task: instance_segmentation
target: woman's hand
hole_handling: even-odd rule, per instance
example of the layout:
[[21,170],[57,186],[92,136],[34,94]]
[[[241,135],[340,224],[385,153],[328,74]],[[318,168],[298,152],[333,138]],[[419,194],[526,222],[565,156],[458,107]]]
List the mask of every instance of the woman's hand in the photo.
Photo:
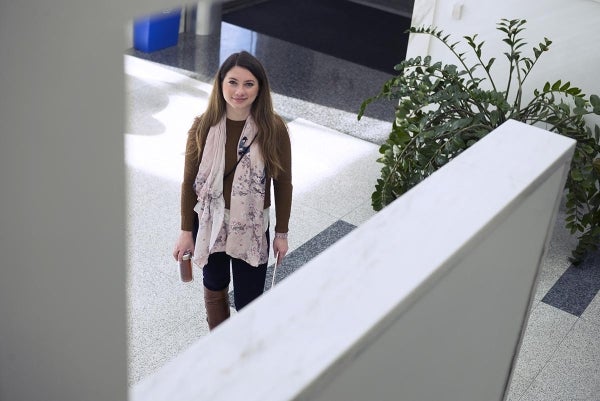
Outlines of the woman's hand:
[[274,255],[277,259],[277,265],[281,264],[288,251],[288,245],[287,234],[285,237],[279,236],[276,232],[273,242],[273,247]]
[[194,243],[192,233],[191,231],[181,231],[181,232],[177,241],[173,252],[173,256],[177,261],[181,261],[184,253],[188,252],[193,252],[194,248]]

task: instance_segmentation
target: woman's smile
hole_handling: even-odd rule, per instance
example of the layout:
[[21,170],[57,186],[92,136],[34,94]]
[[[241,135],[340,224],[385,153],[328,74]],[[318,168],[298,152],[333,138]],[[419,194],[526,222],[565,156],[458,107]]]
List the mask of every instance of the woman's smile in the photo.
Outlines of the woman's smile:
[[227,104],[226,109],[228,117],[235,120],[241,120],[246,118],[250,114],[251,107],[259,92],[259,86],[257,78],[248,70],[242,67],[236,66],[228,71],[222,83],[223,96]]

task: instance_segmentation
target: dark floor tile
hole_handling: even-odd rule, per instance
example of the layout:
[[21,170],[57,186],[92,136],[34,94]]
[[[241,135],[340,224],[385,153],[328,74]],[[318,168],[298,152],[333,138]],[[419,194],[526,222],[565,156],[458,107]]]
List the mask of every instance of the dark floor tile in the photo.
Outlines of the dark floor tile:
[[[339,220],[299,247],[286,256],[283,263],[277,267],[275,282],[276,284],[288,276],[296,270],[305,264],[357,227],[342,220]],[[266,289],[270,288],[273,276],[273,266],[270,266],[267,273],[267,278]]]
[[600,249],[587,257],[578,267],[570,266],[544,297],[542,302],[555,307],[579,317],[583,313],[600,289]]
[[345,0],[272,0],[258,3],[223,15],[223,20],[230,23],[311,49],[391,74],[394,73],[393,67],[406,57],[408,38],[407,30],[411,24],[411,18]]

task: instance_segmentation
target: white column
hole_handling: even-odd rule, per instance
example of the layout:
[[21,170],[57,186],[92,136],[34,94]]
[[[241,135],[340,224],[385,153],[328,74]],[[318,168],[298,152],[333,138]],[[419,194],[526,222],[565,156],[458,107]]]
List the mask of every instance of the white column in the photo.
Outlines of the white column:
[[208,35],[219,34],[220,30],[222,13],[222,4],[223,0],[205,0],[197,3],[196,20],[196,35]]
[[127,400],[125,185],[123,137],[124,123],[124,93],[123,54],[126,22],[137,16],[178,4],[174,1],[146,0],[54,0],[24,0],[17,2],[3,1],[0,5],[0,232],[0,400],[111,400]]

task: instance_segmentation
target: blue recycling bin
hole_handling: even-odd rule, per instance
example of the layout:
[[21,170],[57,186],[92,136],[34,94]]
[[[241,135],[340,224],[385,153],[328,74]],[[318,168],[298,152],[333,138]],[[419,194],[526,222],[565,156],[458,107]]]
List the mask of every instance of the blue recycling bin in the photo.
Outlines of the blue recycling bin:
[[179,30],[181,14],[181,8],[166,10],[161,13],[134,20],[134,31],[133,40],[135,49],[145,52],[152,52],[176,45],[178,41]]

